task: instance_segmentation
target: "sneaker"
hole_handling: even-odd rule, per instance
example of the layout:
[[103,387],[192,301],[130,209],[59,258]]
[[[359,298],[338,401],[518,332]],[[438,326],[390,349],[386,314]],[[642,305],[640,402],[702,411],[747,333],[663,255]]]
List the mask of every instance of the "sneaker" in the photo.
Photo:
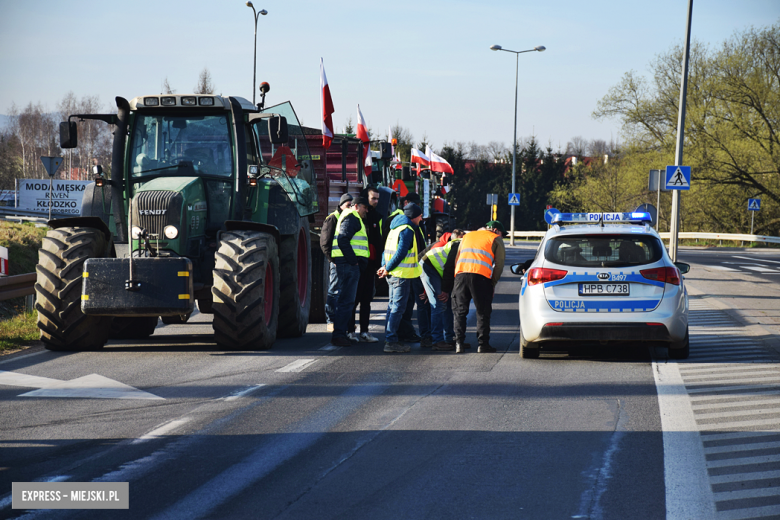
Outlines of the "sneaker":
[[362,332],[359,336],[360,341],[365,342],[371,343],[378,342],[378,338],[374,337],[374,336],[367,332]]
[[461,353],[465,352],[466,348],[464,343],[461,343],[456,341],[455,350],[456,353]]
[[432,346],[432,350],[435,351],[451,351],[455,350],[455,345],[444,341],[441,341],[436,343]]
[[479,345],[477,351],[479,353],[494,353],[498,350],[488,344],[486,345]]
[[333,332],[334,330],[334,324],[332,323],[327,323],[326,326],[326,331],[329,332]]
[[348,347],[352,345],[353,343],[347,337],[341,336],[337,336],[339,337],[332,338],[330,343],[334,346],[341,347]]
[[346,337],[352,342],[357,343],[360,341],[356,333],[352,332],[349,332]]
[[431,336],[426,336],[422,338],[420,342],[420,346],[423,348],[428,348],[433,346],[434,342]]
[[385,343],[384,352],[393,353],[405,353],[411,350],[408,345],[403,345],[397,342],[393,342],[391,343]]
[[[471,349],[471,344],[466,342],[464,342],[461,344],[463,349],[466,350]],[[448,344],[454,347],[455,347],[457,343],[456,340],[451,340],[453,341],[447,341]]]

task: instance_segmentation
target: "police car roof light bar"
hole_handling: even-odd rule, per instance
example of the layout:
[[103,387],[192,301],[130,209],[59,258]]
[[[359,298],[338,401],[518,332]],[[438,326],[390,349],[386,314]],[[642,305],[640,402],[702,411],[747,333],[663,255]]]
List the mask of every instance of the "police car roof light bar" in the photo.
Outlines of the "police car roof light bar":
[[650,222],[653,220],[648,212],[631,212],[629,213],[561,213],[553,215],[552,224],[575,223],[597,223],[603,226],[604,223],[629,222],[635,223],[640,222]]

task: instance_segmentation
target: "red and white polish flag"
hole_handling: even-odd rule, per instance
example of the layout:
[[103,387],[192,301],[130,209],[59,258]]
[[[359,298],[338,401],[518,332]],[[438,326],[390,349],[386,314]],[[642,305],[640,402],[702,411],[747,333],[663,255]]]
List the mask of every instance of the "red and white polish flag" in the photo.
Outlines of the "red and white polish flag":
[[445,173],[454,174],[454,171],[450,164],[442,157],[430,151],[431,164],[430,165],[432,171],[437,172]]
[[334,134],[332,116],[334,109],[332,100],[328,83],[324,69],[323,59],[321,57],[320,66],[320,78],[321,96],[322,118],[322,124],[323,146],[326,150],[331,146]]
[[416,148],[411,148],[411,157],[410,162],[414,164],[425,166],[429,166],[431,161],[429,157],[419,150],[415,149]]
[[372,166],[372,159],[369,152],[370,150],[369,138],[367,126],[359,105],[358,103],[357,108],[357,137],[364,143],[363,152],[363,157],[365,166],[370,167]]

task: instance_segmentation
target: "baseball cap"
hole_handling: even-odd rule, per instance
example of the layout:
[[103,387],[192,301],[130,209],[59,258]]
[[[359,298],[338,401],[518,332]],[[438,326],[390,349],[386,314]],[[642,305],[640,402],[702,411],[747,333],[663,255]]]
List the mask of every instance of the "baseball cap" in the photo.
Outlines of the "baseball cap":
[[503,225],[500,221],[493,220],[488,222],[485,226],[486,228],[490,228],[499,230],[501,232],[502,236],[506,236],[506,231]]

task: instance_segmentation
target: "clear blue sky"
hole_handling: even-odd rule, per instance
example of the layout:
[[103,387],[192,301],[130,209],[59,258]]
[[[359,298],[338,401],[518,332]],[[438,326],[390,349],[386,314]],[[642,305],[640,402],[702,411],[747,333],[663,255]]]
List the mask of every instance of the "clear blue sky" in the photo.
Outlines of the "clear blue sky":
[[[257,80],[270,82],[269,104],[291,100],[305,125],[319,127],[319,58],[323,57],[335,107],[334,121],[339,131],[350,116],[354,122],[357,102],[373,132],[385,134],[389,125],[397,123],[410,129],[417,141],[426,133],[434,148],[457,141],[512,143],[515,55],[488,50],[493,43],[515,51],[546,45],[547,52],[520,54],[518,137],[536,136],[541,143],[564,147],[573,136],[608,140],[619,137],[619,121],[597,122],[590,117],[599,99],[630,69],[646,75],[652,58],[684,40],[688,0],[580,0],[386,1],[382,2],[257,0],[254,7],[269,11],[258,23]],[[242,0],[129,0],[125,1],[83,0],[25,2],[0,0],[0,113],[7,114],[12,104],[41,103],[51,111],[69,90],[79,97],[96,94],[107,108],[114,98],[158,93],[166,76],[177,93],[191,92],[203,67],[209,67],[218,93],[252,98],[253,16]],[[749,26],[767,26],[780,20],[780,0],[694,0],[692,37],[713,46]]]

